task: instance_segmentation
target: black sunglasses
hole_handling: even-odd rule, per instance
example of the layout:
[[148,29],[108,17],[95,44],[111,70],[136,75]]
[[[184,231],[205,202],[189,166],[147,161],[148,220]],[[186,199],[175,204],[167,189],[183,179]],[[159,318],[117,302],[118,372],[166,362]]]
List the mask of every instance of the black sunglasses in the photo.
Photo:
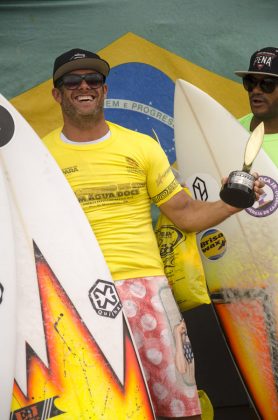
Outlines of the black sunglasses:
[[99,88],[100,87],[104,84],[105,80],[105,78],[102,74],[98,73],[79,74],[75,74],[71,73],[73,74],[67,74],[63,76],[59,79],[56,82],[55,87],[59,87],[63,85],[66,89],[73,90],[79,88],[79,87],[84,79],[85,81],[90,88],[95,89]]
[[243,77],[243,85],[245,89],[249,92],[252,92],[254,88],[258,85],[259,85],[260,89],[265,93],[272,93],[275,89],[278,83],[278,79],[272,78],[265,78],[260,80],[255,78],[251,76],[247,76]]

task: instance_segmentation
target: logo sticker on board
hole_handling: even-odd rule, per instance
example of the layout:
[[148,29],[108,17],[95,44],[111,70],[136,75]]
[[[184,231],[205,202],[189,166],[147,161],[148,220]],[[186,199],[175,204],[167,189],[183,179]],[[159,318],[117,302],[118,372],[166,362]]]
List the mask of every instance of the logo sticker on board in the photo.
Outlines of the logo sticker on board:
[[219,199],[220,186],[214,177],[207,173],[201,173],[197,172],[199,173],[194,173],[190,175],[190,176],[186,178],[186,184],[189,188],[192,194],[193,198],[203,201],[214,201]]
[[51,398],[50,398],[25,407],[22,407],[16,410],[11,413],[10,420],[32,420],[45,419],[45,420],[60,416],[61,415],[66,413],[55,407],[55,400],[60,397],[56,396]]
[[114,284],[110,282],[98,279],[94,285],[89,292],[89,297],[93,307],[98,315],[111,318],[115,318],[122,309],[122,305],[119,298]]
[[207,201],[208,197],[208,193],[205,180],[197,176],[192,184],[192,187],[194,194],[195,199],[203,201]]
[[264,194],[260,196],[259,200],[255,202],[252,207],[246,209],[247,213],[255,217],[266,217],[271,215],[277,210],[278,206],[278,186],[277,182],[273,179],[267,176],[259,176],[265,183],[264,190]]
[[15,131],[15,126],[13,118],[10,113],[7,109],[0,105],[0,147],[2,147],[9,143],[13,136]]
[[172,254],[177,246],[183,241],[185,240],[185,237],[183,233],[178,229],[174,226],[170,225],[162,225],[156,232],[158,240],[158,244],[160,249],[160,254],[162,258],[163,258]]
[[200,248],[203,254],[207,259],[212,260],[216,260],[222,257],[226,251],[227,246],[227,242],[225,237],[222,231],[221,231],[217,229],[213,228],[204,232],[200,240]]
[[168,76],[158,69],[148,64],[132,62],[122,64],[111,69],[108,80],[108,97],[105,102],[105,116],[107,120],[123,126],[130,129],[146,134],[158,140],[168,157],[170,164],[174,163],[176,159],[175,151],[174,136],[173,110],[174,90],[174,83]]

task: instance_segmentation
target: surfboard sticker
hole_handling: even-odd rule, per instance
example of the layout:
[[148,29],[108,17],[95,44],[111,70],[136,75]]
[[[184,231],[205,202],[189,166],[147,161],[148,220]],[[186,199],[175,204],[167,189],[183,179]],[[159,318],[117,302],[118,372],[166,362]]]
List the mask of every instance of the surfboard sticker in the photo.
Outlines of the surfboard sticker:
[[7,109],[2,106],[0,106],[0,126],[1,130],[0,135],[0,147],[2,147],[9,142],[12,138],[13,137],[15,128],[14,121],[11,115]]
[[223,232],[218,229],[213,228],[206,231],[204,231],[199,239],[199,246],[202,254],[208,259],[212,261],[219,260],[217,259],[222,258],[226,251],[227,247],[227,241]]
[[220,183],[215,178],[210,175],[212,174],[201,172],[197,172],[199,173],[194,173],[187,177],[185,181],[186,185],[190,188],[193,197],[198,200],[205,201],[210,201],[217,200],[219,196]]
[[267,217],[273,214],[277,210],[278,206],[278,185],[276,181],[272,178],[263,174],[259,177],[265,182],[264,193],[257,202],[256,201],[252,207],[246,209],[246,212],[252,216],[257,217]]
[[[254,205],[211,229],[201,232],[197,236],[209,290],[228,344],[250,397],[254,403],[255,409],[263,419],[272,420],[278,418],[278,292],[278,259],[276,255],[278,244],[277,182],[278,178],[278,169],[261,148],[255,160],[252,168],[261,175],[266,184],[265,193]],[[220,179],[233,171],[242,168],[244,153],[249,134],[228,111],[207,94],[186,81],[178,80],[176,84],[174,114],[175,138],[177,165],[181,175],[194,195],[197,189],[202,192],[196,198],[204,201],[219,199]],[[222,232],[225,239],[221,249],[221,238]],[[218,192],[216,179],[219,184]],[[208,248],[211,241],[212,247]],[[217,242],[219,247],[214,246]]]
[[152,405],[142,369],[127,322],[110,273],[88,221],[64,176],[43,144],[26,122],[6,100],[0,96],[0,106],[7,111],[2,113],[14,130],[7,131],[6,140],[1,142],[0,155],[10,193],[12,221],[15,235],[15,247],[17,279],[17,318],[15,374],[11,413],[11,418],[19,419],[59,418],[69,420],[74,418],[87,419],[113,418],[116,412],[119,418],[142,419],[154,419]]

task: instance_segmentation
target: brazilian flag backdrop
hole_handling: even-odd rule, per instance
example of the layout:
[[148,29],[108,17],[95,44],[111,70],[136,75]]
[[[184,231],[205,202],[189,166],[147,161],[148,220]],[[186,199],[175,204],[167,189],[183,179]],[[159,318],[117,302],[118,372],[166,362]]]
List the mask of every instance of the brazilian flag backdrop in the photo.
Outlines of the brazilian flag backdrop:
[[278,4],[277,0],[174,0],[10,0],[0,2],[0,33],[1,37],[0,72],[0,93],[10,100],[29,122],[41,137],[62,123],[60,113],[51,96],[51,78],[54,59],[63,52],[72,48],[82,48],[97,52],[110,63],[112,70],[108,78],[109,92],[106,104],[106,118],[151,135],[155,130],[172,164],[175,159],[173,136],[173,103],[174,83],[177,78],[185,79],[206,91],[238,118],[249,111],[247,96],[233,71],[248,68],[250,55],[257,49],[266,46],[277,46],[278,32],[277,26]]

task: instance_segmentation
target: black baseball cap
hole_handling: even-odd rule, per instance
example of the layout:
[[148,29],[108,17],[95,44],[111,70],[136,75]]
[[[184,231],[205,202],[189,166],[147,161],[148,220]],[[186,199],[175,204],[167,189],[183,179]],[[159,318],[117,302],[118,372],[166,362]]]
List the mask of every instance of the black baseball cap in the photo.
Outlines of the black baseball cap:
[[241,77],[243,77],[248,74],[269,75],[267,76],[278,77],[278,48],[274,47],[265,47],[256,51],[251,57],[248,71],[236,71],[235,74]]
[[53,71],[53,81],[54,83],[65,74],[75,70],[85,69],[89,69],[94,70],[104,75],[105,79],[108,76],[110,69],[108,62],[107,62],[98,55],[92,52],[77,48],[68,51],[62,54],[55,59]]

